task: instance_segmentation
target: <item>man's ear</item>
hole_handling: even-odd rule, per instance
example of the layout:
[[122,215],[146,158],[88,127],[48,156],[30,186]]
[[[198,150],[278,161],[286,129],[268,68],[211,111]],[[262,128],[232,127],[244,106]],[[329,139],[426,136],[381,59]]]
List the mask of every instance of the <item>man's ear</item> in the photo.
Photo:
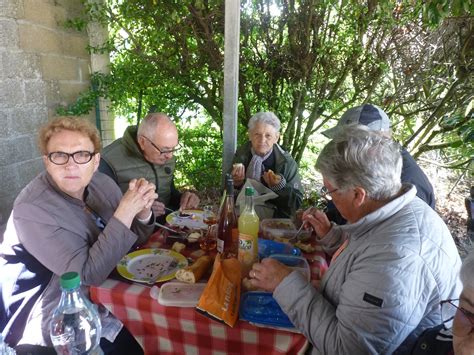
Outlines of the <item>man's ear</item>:
[[144,150],[145,140],[145,138],[141,135],[137,137],[137,142],[139,146],[142,151]]
[[354,195],[353,199],[353,203],[355,207],[359,207],[365,202],[367,198],[367,194],[365,190],[361,187],[358,187],[358,186],[353,189]]

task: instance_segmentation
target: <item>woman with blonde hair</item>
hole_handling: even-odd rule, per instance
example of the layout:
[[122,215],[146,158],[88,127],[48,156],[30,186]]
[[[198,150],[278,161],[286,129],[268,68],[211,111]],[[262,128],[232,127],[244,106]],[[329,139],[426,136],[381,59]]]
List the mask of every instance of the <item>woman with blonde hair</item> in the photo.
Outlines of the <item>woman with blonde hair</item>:
[[[62,117],[51,121],[41,128],[39,135],[39,145],[45,169],[22,190],[15,201],[0,250],[0,329],[7,343],[21,351],[27,350],[32,353],[43,351],[53,351],[49,333],[52,312],[59,303],[60,293],[59,278],[63,273],[73,271],[78,272],[87,295],[87,285],[101,285],[120,260],[135,244],[145,242],[153,230],[151,205],[156,198],[155,186],[143,179],[133,180],[123,196],[119,188],[109,177],[97,172],[100,159],[100,139],[97,129],[86,119]],[[119,349],[128,353],[142,353],[140,346],[120,322],[109,314],[102,321],[113,326],[103,326],[102,350],[106,353],[113,353]]]

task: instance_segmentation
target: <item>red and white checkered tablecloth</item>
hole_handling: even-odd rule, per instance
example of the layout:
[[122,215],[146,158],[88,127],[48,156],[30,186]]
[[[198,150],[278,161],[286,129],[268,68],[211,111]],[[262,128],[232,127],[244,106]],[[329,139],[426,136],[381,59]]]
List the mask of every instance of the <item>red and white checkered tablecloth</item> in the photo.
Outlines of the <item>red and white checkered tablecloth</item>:
[[[210,319],[199,313],[193,308],[164,306],[150,296],[150,285],[134,284],[109,278],[101,285],[97,287],[90,287],[90,296],[94,303],[101,303],[105,306],[119,319],[124,323],[142,346],[146,354],[253,354],[302,354],[306,350],[308,343],[303,335],[287,331],[255,326],[245,321],[239,320],[233,328]],[[323,252],[318,250],[307,256],[310,262],[313,279],[318,279],[320,274],[328,268]]]

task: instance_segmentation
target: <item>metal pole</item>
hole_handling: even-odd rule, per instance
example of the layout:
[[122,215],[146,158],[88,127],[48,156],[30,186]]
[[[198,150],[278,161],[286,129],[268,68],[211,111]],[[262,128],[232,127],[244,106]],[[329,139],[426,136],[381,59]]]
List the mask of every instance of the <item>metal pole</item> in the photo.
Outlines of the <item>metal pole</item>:
[[223,169],[222,180],[223,182],[225,173],[231,169],[232,161],[236,149],[237,137],[237,120],[238,90],[239,49],[240,29],[240,0],[225,0],[225,35],[224,58],[224,95],[223,118]]

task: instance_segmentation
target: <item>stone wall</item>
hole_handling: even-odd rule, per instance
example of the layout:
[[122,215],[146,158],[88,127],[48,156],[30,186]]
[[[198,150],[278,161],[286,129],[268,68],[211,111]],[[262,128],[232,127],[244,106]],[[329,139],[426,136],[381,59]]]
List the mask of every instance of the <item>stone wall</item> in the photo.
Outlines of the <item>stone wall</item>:
[[[0,227],[0,242],[3,238],[3,229],[10,213],[13,202],[19,192],[29,181],[41,171],[43,167],[36,144],[37,132],[39,126],[55,115],[58,105],[65,105],[74,102],[78,95],[89,88],[89,77],[91,69],[91,58],[85,47],[89,44],[88,33],[65,28],[64,24],[67,19],[75,18],[81,13],[82,5],[80,0],[0,0]],[[95,112],[91,111],[89,119],[95,120]]]

